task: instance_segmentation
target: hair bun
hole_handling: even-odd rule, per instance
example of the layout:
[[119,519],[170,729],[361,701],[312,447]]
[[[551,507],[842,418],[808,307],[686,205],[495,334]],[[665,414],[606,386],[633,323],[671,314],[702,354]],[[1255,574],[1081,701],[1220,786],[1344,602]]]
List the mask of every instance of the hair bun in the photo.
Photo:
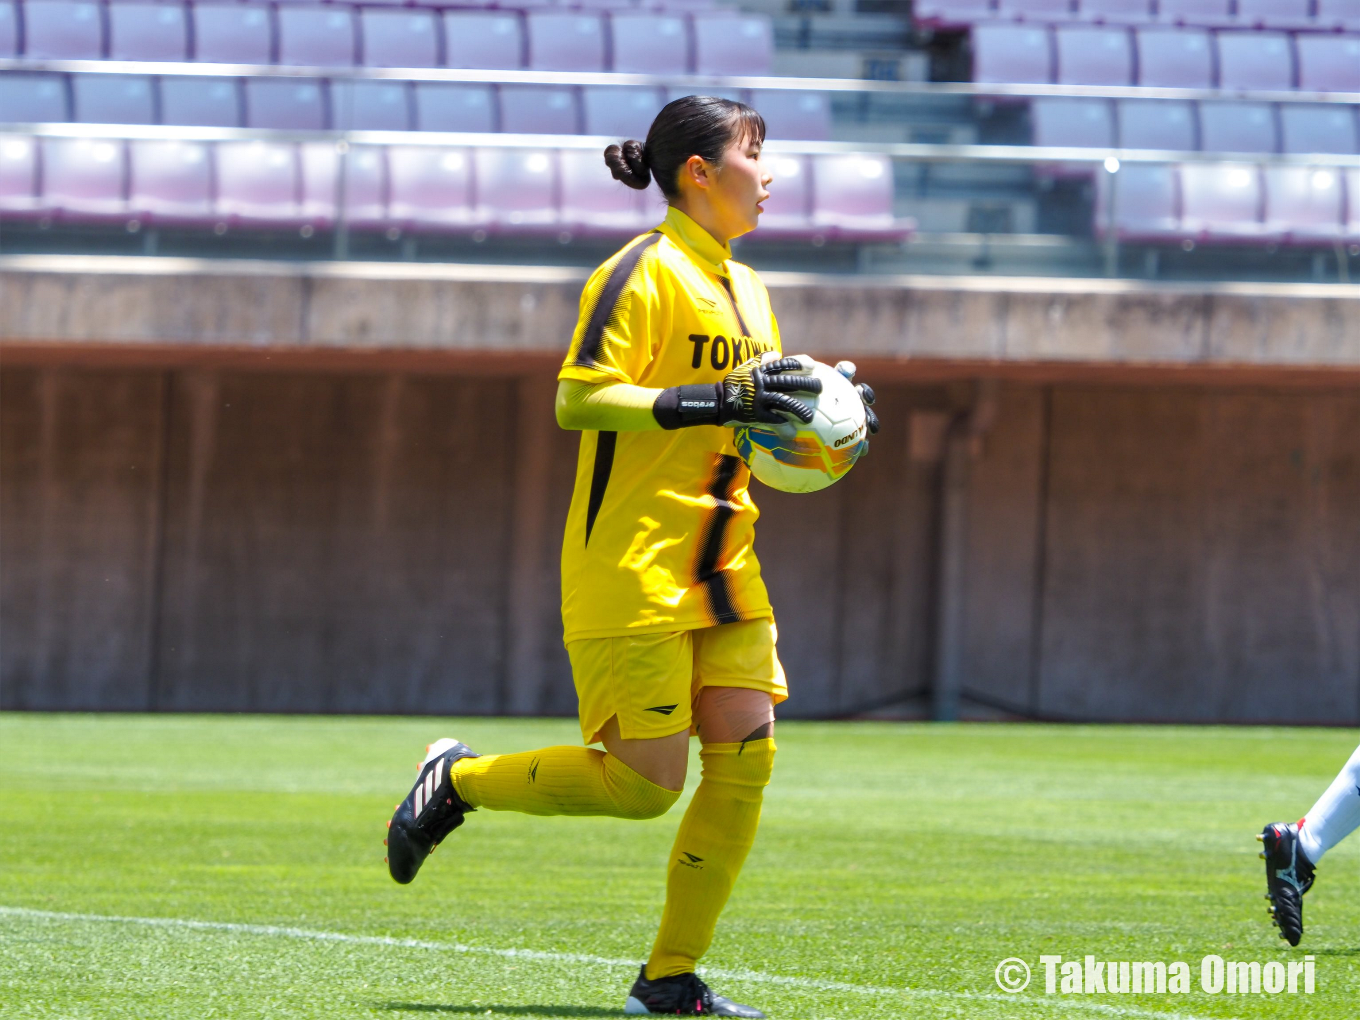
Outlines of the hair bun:
[[650,185],[652,176],[642,144],[636,140],[628,140],[621,145],[610,145],[604,151],[604,160],[614,178],[633,189],[642,190]]

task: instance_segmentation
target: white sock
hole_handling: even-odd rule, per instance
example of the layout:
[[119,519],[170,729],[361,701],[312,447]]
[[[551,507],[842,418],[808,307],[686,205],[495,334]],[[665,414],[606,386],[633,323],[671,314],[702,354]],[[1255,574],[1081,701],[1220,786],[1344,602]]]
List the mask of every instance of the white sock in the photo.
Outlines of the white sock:
[[1299,824],[1299,844],[1311,862],[1316,864],[1326,852],[1360,826],[1360,748],[1357,749],[1340,773]]

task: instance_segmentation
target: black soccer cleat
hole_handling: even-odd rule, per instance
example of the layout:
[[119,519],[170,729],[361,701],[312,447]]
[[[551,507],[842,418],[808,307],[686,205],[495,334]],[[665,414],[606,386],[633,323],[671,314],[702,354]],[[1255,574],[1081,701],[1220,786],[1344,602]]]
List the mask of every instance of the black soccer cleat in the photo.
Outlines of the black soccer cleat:
[[387,861],[392,878],[400,884],[408,884],[413,880],[425,859],[445,837],[464,822],[466,812],[475,810],[458,796],[450,776],[454,763],[462,758],[479,756],[465,745],[452,738],[444,738],[427,747],[427,756],[421,764],[417,782],[406,798],[397,807],[394,815],[388,823],[388,837],[383,841],[388,848]]
[[1266,898],[1272,902],[1268,910],[1274,923],[1280,930],[1280,937],[1287,940],[1291,946],[1298,946],[1303,933],[1302,896],[1312,887],[1314,879],[1314,867],[1299,846],[1297,823],[1271,823],[1256,838],[1265,846],[1259,856],[1266,861],[1267,891]]
[[694,972],[651,980],[646,979],[645,963],[626,1000],[624,1013],[629,1014],[664,1014],[690,1016],[716,1016],[758,1019],[766,1017],[760,1010],[733,1002],[725,997],[714,994]]

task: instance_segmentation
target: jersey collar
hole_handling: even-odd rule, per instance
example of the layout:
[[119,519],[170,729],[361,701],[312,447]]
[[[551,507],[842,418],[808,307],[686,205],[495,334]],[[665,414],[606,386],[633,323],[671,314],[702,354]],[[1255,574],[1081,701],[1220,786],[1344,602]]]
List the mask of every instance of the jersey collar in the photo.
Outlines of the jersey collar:
[[732,255],[729,245],[721,245],[703,228],[692,219],[674,206],[669,206],[664,222],[658,227],[662,232],[708,270],[721,276],[729,276],[726,262]]

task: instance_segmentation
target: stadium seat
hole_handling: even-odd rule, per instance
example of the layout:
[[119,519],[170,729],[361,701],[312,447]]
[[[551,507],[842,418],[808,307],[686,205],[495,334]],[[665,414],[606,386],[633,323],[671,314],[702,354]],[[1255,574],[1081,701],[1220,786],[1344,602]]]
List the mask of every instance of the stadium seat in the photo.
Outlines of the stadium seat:
[[246,122],[248,127],[293,130],[320,130],[326,127],[326,111],[320,83],[314,80],[278,78],[249,78],[244,81]]
[[633,87],[590,86],[582,89],[585,134],[644,139],[652,121],[663,105],[661,92],[656,89]]
[[1289,37],[1282,33],[1253,31],[1249,32],[1222,32],[1216,36],[1218,59],[1218,85],[1225,89],[1262,90],[1286,90],[1294,88],[1294,73],[1292,51]]
[[642,192],[615,181],[596,150],[572,150],[559,151],[561,199],[561,225],[574,233],[590,235],[636,235],[655,225],[656,218],[646,216],[645,197],[656,194],[653,188]]
[[1202,151],[1209,152],[1254,153],[1270,153],[1278,151],[1278,139],[1273,105],[1260,103],[1205,102],[1199,105],[1199,134]]
[[338,130],[378,130],[405,131],[411,129],[411,115],[408,83],[398,81],[363,80],[334,81],[330,85],[331,126]]
[[560,219],[556,200],[556,154],[553,150],[482,148],[474,151],[476,191],[478,211],[490,225],[509,232],[529,231],[557,225]]
[[192,11],[193,38],[195,59],[208,62],[266,64],[271,62],[273,41],[268,7],[238,3],[234,4],[194,4]]
[[1033,127],[1033,144],[1048,147],[1082,147],[1115,148],[1115,128],[1111,105],[1108,101],[1096,99],[1041,98],[1031,101],[1031,119]]
[[1346,169],[1344,173],[1346,188],[1348,199],[1347,206],[1348,210],[1345,231],[1347,239],[1360,242],[1360,169]]
[[276,11],[278,27],[278,63],[286,65],[319,66],[353,66],[356,62],[356,36],[353,13],[348,9],[283,6]]
[[363,65],[375,67],[434,67],[439,65],[438,26],[435,13],[430,11],[365,9],[360,10],[360,19]]
[[508,86],[499,87],[500,130],[505,132],[533,134],[580,134],[580,121],[577,102],[578,90],[569,87],[547,86]]
[[152,124],[156,122],[154,97],[150,78],[138,75],[77,74],[71,76],[74,116],[77,122],[116,124]]
[[686,73],[691,66],[690,41],[686,21],[672,14],[640,13],[619,13],[610,18],[612,69],[617,72],[628,73],[676,74]]
[[1051,83],[1053,79],[1053,60],[1050,31],[1038,27],[997,24],[977,25],[972,33],[973,49],[973,81],[988,83]]
[[492,132],[496,130],[496,104],[492,86],[482,85],[428,82],[415,82],[413,86],[414,94],[415,128],[422,131],[475,132]]
[[695,14],[692,19],[694,46],[694,70],[699,74],[732,75],[761,75],[769,73],[774,48],[772,22],[767,15],[715,12]]
[[1152,6],[1149,0],[1079,0],[1079,16],[1081,20],[1107,24],[1118,24],[1135,25],[1153,21]]
[[1236,0],[1238,24],[1246,28],[1259,28],[1289,30],[1306,30],[1314,27],[1315,22],[1311,14],[1312,0]]
[[504,12],[453,11],[444,13],[443,18],[446,64],[450,68],[512,70],[524,67],[524,46],[520,17],[516,14]]
[[1352,106],[1339,105],[1283,104],[1279,107],[1283,152],[1294,154],[1319,153],[1354,155],[1360,152],[1360,139],[1357,135],[1356,111]]
[[1360,32],[1360,5],[1354,0],[1316,0],[1316,22],[1319,28],[1330,30]]
[[122,218],[128,213],[125,196],[126,167],[123,143],[109,140],[73,139],[44,139],[42,143],[40,169],[42,203],[47,209],[74,218]]
[[760,112],[766,123],[768,139],[775,140],[823,141],[831,138],[831,113],[829,95],[823,92],[808,92],[788,90],[754,90],[750,100],[751,105]]
[[0,123],[29,123],[62,122],[69,120],[66,83],[61,76],[42,74],[2,74],[0,78]]
[[905,236],[910,230],[893,216],[894,187],[892,163],[887,157],[872,155],[826,155],[813,158],[812,217],[814,230],[830,232],[839,238],[849,240],[885,239]]
[[386,205],[387,182],[385,149],[373,146],[356,146],[345,154],[344,194],[339,191],[339,154],[332,143],[307,143],[300,146],[301,188],[301,217],[318,225],[331,226],[340,218],[340,204],[343,197],[344,220],[347,224],[359,227],[371,227],[384,224],[387,218]]
[[163,77],[160,82],[160,95],[161,123],[169,125],[226,127],[238,127],[242,125],[240,85],[237,79],[217,78]]
[[185,8],[178,3],[111,3],[107,10],[109,39],[108,57],[115,60],[152,61],[158,60],[181,61],[188,59],[188,28]]
[[[745,102],[749,97],[740,89],[705,88],[701,91],[706,96],[725,99],[736,102]],[[665,91],[665,102],[669,103],[696,93],[696,89],[692,87],[668,87]]]
[[998,18],[1040,23],[1060,22],[1070,20],[1075,16],[1072,0],[997,0],[997,14]]
[[37,142],[31,138],[16,136],[8,136],[0,139],[0,214],[26,214],[39,210],[37,160]]
[[18,23],[16,8],[13,0],[0,0],[0,57],[12,57],[17,55],[19,42]]
[[1265,167],[1265,233],[1296,242],[1336,241],[1344,234],[1343,178],[1340,169],[1285,166]]
[[1246,164],[1231,164],[1194,163],[1183,165],[1180,170],[1182,194],[1182,227],[1189,236],[1203,239],[1236,240],[1260,239],[1266,231],[1262,220],[1262,189],[1258,167]]
[[388,151],[389,190],[388,215],[390,221],[408,228],[467,229],[483,222],[475,210],[472,182],[472,160],[468,150],[439,148],[431,146],[393,146]]
[[1313,34],[1303,34],[1295,38],[1298,56],[1299,89],[1309,91],[1329,91],[1360,92],[1360,35],[1344,36]]
[[1116,236],[1132,240],[1161,240],[1182,236],[1179,209],[1178,173],[1173,165],[1126,163],[1115,173],[1099,173],[1096,178],[1095,229],[1097,236],[1106,236],[1112,226]]
[[99,4],[79,0],[30,0],[24,5],[23,18],[24,55],[33,59],[101,59],[104,55],[103,23]]
[[1165,23],[1195,27],[1226,27],[1234,24],[1234,18],[1231,12],[1229,0],[1157,0],[1158,20]]
[[812,174],[807,156],[774,153],[766,157],[764,165],[773,178],[768,188],[771,197],[764,202],[757,230],[753,236],[758,240],[785,237],[808,237],[817,235],[811,219],[812,188]]
[[1195,116],[1192,103],[1162,100],[1119,100],[1116,105],[1118,125],[1118,145],[1122,148],[1192,151],[1197,148]]
[[552,11],[532,11],[526,14],[528,67],[535,70],[589,72],[605,71],[605,41],[603,21],[600,15]]
[[294,223],[300,221],[297,155],[294,145],[251,141],[223,143],[215,145],[216,182],[215,216],[227,221],[243,223]]
[[913,19],[920,24],[930,27],[955,28],[968,27],[976,23],[993,19],[995,14],[992,0],[915,0],[912,6]]
[[1121,28],[1077,26],[1059,26],[1055,31],[1057,83],[1068,85],[1100,85],[1123,86],[1134,84],[1133,53],[1129,33]]
[[1146,28],[1136,30],[1135,40],[1138,68],[1138,84],[1145,87],[1190,88],[1213,88],[1213,55],[1209,33],[1191,29]]
[[139,140],[129,144],[129,212],[136,217],[162,221],[211,221],[213,217],[213,191],[210,146],[200,142]]

